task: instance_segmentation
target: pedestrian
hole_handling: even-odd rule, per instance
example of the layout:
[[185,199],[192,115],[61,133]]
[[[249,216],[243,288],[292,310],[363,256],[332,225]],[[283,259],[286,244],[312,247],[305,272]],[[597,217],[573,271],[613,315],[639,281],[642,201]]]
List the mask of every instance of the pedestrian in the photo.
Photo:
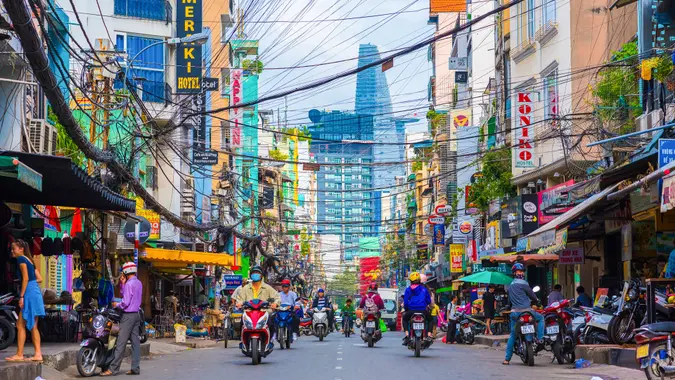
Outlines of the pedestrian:
[[554,287],[553,291],[549,294],[548,299],[548,305],[550,305],[554,303],[555,302],[560,302],[564,300],[564,298],[562,294],[562,287],[560,284],[556,284]]
[[173,290],[169,290],[169,294],[164,298],[164,302],[165,310],[169,312],[171,319],[174,319],[177,313],[178,304],[178,300],[175,295],[175,291]]
[[486,329],[485,335],[494,335],[491,329],[491,323],[495,316],[496,302],[494,294],[495,290],[494,285],[490,284],[488,288],[487,292],[484,293],[482,298],[483,302],[483,310],[485,319]]
[[116,375],[119,371],[126,347],[127,342],[131,339],[131,357],[132,355],[131,369],[125,374],[130,375],[140,375],[140,342],[139,333],[141,320],[139,312],[142,299],[142,289],[143,285],[137,277],[137,265],[133,262],[128,262],[123,265],[122,271],[123,273],[120,278],[120,282],[122,298],[122,302],[117,305],[123,312],[122,318],[119,324],[119,331],[116,343],[115,351],[113,360],[108,370],[100,374],[100,376],[109,376]]
[[40,335],[38,328],[38,317],[45,316],[45,311],[42,294],[38,283],[42,283],[42,278],[40,272],[35,269],[34,262],[29,249],[28,243],[23,240],[19,239],[11,243],[11,248],[12,256],[17,260],[21,285],[19,296],[19,306],[20,310],[17,322],[17,350],[16,355],[6,358],[7,361],[14,362],[26,361],[23,354],[24,347],[26,339],[26,328],[31,332],[31,337],[35,350],[35,355],[28,360],[32,362],[42,362],[41,344]]
[[447,306],[447,310],[446,315],[448,324],[446,338],[446,344],[454,344],[456,339],[457,327],[457,308],[458,298],[455,294],[452,298],[450,302]]
[[576,290],[578,295],[576,304],[579,306],[592,307],[593,305],[591,298],[585,293],[585,288],[582,286],[578,286]]
[[159,323],[159,318],[157,318],[161,315],[162,305],[161,293],[159,289],[157,289],[153,295],[151,297],[151,310],[153,321],[153,323]]
[[439,318],[439,314],[440,308],[436,301],[435,302],[435,297],[432,296],[431,312],[433,337],[435,337],[436,336]]

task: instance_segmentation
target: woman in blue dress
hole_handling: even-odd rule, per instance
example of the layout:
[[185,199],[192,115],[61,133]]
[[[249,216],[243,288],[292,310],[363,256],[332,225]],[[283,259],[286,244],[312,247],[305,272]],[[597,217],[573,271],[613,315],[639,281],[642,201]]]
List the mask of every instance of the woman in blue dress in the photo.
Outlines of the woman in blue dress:
[[[39,272],[35,268],[33,260],[28,245],[25,241],[18,239],[11,244],[12,256],[17,260],[21,281],[21,287],[19,295],[19,305],[20,311],[17,323],[17,354],[6,359],[8,361],[27,361],[42,362],[42,357],[40,342],[40,334],[38,330],[38,317],[45,315],[45,309],[42,294],[38,283],[42,282],[42,278]],[[32,335],[32,341],[35,347],[35,355],[29,359],[24,358],[23,352],[26,339],[26,329],[30,330]]]

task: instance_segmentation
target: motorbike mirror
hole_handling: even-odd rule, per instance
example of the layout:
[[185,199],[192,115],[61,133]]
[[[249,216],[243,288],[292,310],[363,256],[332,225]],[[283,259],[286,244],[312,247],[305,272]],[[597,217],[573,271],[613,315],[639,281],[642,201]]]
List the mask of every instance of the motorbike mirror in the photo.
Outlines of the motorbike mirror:
[[534,286],[532,290],[536,293],[540,291],[540,287],[538,286]]

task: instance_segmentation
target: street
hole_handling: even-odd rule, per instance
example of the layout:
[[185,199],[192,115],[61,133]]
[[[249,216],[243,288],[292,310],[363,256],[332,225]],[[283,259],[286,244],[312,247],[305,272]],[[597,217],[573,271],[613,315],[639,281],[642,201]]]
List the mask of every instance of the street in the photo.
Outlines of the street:
[[[179,354],[156,356],[141,362],[141,370],[144,379],[169,380],[182,380],[196,377],[209,379],[232,378],[261,378],[292,379],[315,377],[331,380],[354,380],[366,378],[389,379],[425,378],[434,379],[452,378],[459,379],[590,379],[594,376],[604,379],[644,379],[642,372],[613,366],[595,366],[580,370],[549,363],[548,354],[537,357],[535,366],[531,368],[524,366],[516,356],[509,367],[501,365],[505,352],[484,346],[444,345],[439,340],[419,358],[414,358],[412,352],[400,345],[402,335],[398,333],[389,333],[371,349],[367,348],[358,336],[347,338],[333,333],[323,343],[312,337],[303,337],[289,350],[276,350],[258,366],[252,366],[250,359],[242,355],[237,348],[223,349],[221,345],[214,348],[185,351]],[[128,370],[129,365],[127,361],[122,367],[122,371]]]

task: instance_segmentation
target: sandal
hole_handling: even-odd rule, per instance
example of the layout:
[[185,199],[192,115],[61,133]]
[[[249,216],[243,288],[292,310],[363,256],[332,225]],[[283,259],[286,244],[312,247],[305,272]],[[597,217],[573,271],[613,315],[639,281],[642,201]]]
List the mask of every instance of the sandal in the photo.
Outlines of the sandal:
[[109,370],[106,371],[101,373],[98,375],[102,377],[112,376],[115,375]]
[[43,358],[42,357],[38,358],[32,357],[31,358],[27,360],[33,362],[41,363],[43,362]]
[[10,362],[22,362],[26,361],[26,358],[22,356],[19,356],[15,355],[10,357],[5,358],[5,361]]
[[508,365],[506,366],[510,365],[510,361],[504,360],[502,363],[502,365]]
[[128,370],[130,371],[126,372],[126,375],[140,375],[140,371],[138,372],[132,370]]

